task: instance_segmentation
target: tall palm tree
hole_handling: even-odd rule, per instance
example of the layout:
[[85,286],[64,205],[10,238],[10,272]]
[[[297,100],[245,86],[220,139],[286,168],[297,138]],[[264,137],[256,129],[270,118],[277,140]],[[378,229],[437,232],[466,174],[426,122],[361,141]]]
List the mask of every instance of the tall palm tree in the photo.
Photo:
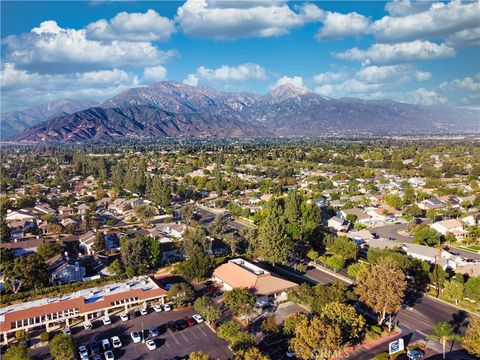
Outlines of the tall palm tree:
[[445,355],[446,345],[448,341],[461,341],[461,337],[454,333],[452,325],[446,322],[437,322],[433,327],[433,333],[427,337],[430,340],[438,341],[442,345],[443,351],[443,359],[445,359]]

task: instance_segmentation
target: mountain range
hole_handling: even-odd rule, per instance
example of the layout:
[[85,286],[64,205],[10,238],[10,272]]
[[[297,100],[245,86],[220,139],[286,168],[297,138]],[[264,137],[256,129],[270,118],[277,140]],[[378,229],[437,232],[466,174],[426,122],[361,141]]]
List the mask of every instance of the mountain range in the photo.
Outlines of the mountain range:
[[[66,101],[64,106],[41,106],[20,112],[2,113],[1,122],[2,129],[8,129],[7,134],[12,141],[57,142],[106,141],[128,139],[145,139],[175,137],[240,137],[341,135],[370,134],[374,135],[397,134],[467,133],[480,132],[480,111],[456,107],[413,105],[387,100],[378,101],[350,98],[334,99],[288,84],[280,86],[263,96],[251,93],[231,93],[218,91],[207,87],[195,87],[172,81],[163,81],[150,86],[128,89],[102,103]],[[12,125],[17,118],[20,124],[16,128]]]

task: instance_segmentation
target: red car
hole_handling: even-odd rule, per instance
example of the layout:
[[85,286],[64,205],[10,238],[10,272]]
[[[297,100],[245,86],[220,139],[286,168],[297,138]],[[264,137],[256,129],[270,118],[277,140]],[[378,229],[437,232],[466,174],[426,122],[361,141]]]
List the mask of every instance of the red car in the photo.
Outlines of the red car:
[[188,327],[194,326],[196,323],[196,321],[192,318],[194,317],[190,317],[190,318],[185,319],[186,323],[187,323]]

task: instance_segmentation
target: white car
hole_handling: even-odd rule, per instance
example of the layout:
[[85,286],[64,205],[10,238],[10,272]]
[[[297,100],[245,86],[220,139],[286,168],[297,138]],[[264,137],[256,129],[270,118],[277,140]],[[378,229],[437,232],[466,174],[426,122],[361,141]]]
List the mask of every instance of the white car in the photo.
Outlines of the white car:
[[192,317],[197,323],[198,324],[203,322],[204,320],[201,315],[197,314],[193,315]]
[[71,331],[70,327],[66,327],[63,329],[63,333],[66,335],[71,335]]
[[153,308],[155,312],[162,312],[163,310],[161,305],[160,304],[157,304],[153,305]]
[[108,352],[107,350],[104,354],[106,360],[114,360],[114,355],[112,351],[110,349]]
[[125,321],[124,322],[129,320],[129,318],[128,314],[124,313],[120,315],[120,316],[121,321]]
[[140,333],[139,333],[135,331],[134,330],[131,334],[131,337],[134,343],[139,343],[141,341],[141,337]]
[[107,316],[102,319],[104,325],[110,325],[112,323],[110,317]]
[[296,356],[295,352],[294,351],[289,349],[286,353],[286,355],[288,358],[292,358]]
[[172,309],[170,305],[169,304],[165,304],[164,306],[163,304],[163,310],[167,312],[167,311],[171,311]]
[[142,308],[141,310],[140,308],[140,314],[143,315],[147,315],[148,313],[147,309],[146,308]]
[[87,322],[85,323],[84,324],[84,329],[87,330],[92,330],[93,327],[91,322]]
[[109,339],[102,339],[101,342],[102,349],[105,351],[111,347]]
[[156,345],[155,341],[151,340],[147,340],[146,343],[147,348],[152,351],[156,349]]
[[112,338],[111,336],[111,340],[110,338],[113,348],[120,348],[122,345],[120,338],[117,336],[113,336]]
[[80,345],[78,349],[78,350],[80,357],[81,360],[88,360],[89,356],[88,355],[88,351],[85,345]]

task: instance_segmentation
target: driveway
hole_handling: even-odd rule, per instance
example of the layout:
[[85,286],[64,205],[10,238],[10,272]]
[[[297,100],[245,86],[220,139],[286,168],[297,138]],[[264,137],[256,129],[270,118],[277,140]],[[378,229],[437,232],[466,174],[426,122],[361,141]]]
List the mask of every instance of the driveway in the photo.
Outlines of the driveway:
[[[177,356],[184,356],[194,351],[201,351],[216,359],[228,359],[233,355],[225,341],[221,339],[204,323],[174,333],[166,327],[168,322],[192,316],[195,312],[191,309],[187,310],[156,313],[150,308],[148,314],[123,322],[119,318],[118,314],[111,316],[113,324],[104,326],[99,320],[94,322],[94,329],[90,331],[77,327],[72,329],[77,345],[87,343],[95,339],[99,341],[116,335],[120,337],[123,347],[114,350],[115,359],[133,360],[154,359],[158,360],[171,359]],[[144,343],[133,343],[129,333],[133,331],[142,331],[142,322],[145,330],[153,325],[159,329],[160,334],[156,339],[157,349],[149,351]],[[47,346],[32,349],[30,354],[33,360],[51,359]]]

